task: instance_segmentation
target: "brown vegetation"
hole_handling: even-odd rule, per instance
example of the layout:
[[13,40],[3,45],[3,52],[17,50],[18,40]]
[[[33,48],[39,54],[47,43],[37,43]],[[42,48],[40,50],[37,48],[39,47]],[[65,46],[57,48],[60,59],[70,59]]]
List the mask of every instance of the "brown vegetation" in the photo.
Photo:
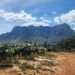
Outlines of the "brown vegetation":
[[[4,69],[0,69],[0,75],[75,75],[75,53],[53,53],[56,55],[56,59],[55,57],[51,58],[50,59],[48,54],[48,57],[43,57],[43,56],[35,58],[35,60],[21,60],[23,59],[19,60],[19,64],[17,65],[12,65],[14,66],[6,69],[7,68]],[[23,67],[23,71],[22,69]],[[19,67],[20,66],[22,67]]]

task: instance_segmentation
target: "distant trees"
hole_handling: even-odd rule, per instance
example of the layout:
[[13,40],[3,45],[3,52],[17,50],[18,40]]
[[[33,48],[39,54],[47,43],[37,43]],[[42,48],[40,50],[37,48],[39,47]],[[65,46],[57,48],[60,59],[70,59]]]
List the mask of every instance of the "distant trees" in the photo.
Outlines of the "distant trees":
[[[32,44],[34,43],[30,44],[28,43],[24,45],[23,43],[23,46],[17,45],[13,45],[9,44],[8,46],[8,44],[4,44],[0,46],[0,59],[11,59],[15,57],[21,58],[19,57],[25,57],[29,56],[29,57],[33,56],[37,54],[45,54],[47,50],[47,48],[45,47],[47,47],[45,43],[44,46],[40,46],[36,43]],[[27,46],[27,44],[28,44],[28,45]]]
[[49,43],[45,41],[43,44],[43,47],[48,48],[49,47]]
[[68,39],[66,39],[56,44],[55,43],[51,45],[49,42],[45,42],[41,44],[40,44],[36,42],[26,42],[22,44],[24,45],[20,44],[19,45],[17,44],[6,44],[0,45],[0,59],[11,59],[18,56],[20,58],[21,57],[25,57],[29,56],[29,57],[39,54],[44,54],[42,55],[46,54],[46,52],[50,51],[48,52],[53,51],[53,52],[64,51],[75,51],[75,37]]
[[66,51],[75,51],[75,37],[67,39],[66,39],[62,41],[57,44],[57,47],[64,49]]

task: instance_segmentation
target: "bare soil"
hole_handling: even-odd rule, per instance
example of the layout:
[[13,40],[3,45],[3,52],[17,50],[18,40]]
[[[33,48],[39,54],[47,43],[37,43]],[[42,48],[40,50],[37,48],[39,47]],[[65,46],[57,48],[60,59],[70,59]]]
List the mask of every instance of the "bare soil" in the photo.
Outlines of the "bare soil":
[[[51,67],[47,65],[41,65],[40,68],[36,71],[35,69],[27,69],[25,72],[25,73],[22,73],[22,71],[19,68],[18,66],[15,66],[11,68],[8,68],[8,69],[0,69],[0,75],[75,75],[75,53],[56,53],[56,58],[54,60],[57,62],[58,62],[58,65],[55,66],[55,67]],[[33,63],[36,64],[36,62],[31,62]],[[51,70],[51,69],[53,69]],[[43,60],[44,61],[44,60]],[[46,61],[47,61],[47,60]],[[50,68],[49,68],[50,67]],[[52,71],[52,72],[51,72]]]
[[66,53],[62,54],[59,54],[57,58],[58,63],[59,61],[58,71],[56,71],[55,75],[75,75],[75,53]]

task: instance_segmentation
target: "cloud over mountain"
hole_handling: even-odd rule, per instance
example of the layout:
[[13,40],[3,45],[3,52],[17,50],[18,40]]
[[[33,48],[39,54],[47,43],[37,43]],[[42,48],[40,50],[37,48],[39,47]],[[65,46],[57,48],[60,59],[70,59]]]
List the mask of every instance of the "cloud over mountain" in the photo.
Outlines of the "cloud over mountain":
[[74,28],[75,22],[75,10],[72,10],[67,13],[61,14],[61,15],[54,18],[54,22],[59,24],[66,23],[72,25]]
[[7,22],[11,23],[12,24],[20,25],[29,26],[29,25],[38,26],[42,25],[43,26],[48,26],[50,22],[48,21],[50,20],[48,20],[43,17],[38,18],[33,16],[32,15],[32,14],[27,13],[24,11],[23,10],[19,12],[9,12],[4,10],[0,10],[0,18],[6,21]]

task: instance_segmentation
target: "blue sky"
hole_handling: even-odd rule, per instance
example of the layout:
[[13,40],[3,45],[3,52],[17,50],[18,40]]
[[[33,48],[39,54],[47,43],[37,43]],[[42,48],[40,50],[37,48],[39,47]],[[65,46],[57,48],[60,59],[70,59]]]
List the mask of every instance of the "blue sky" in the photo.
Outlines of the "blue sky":
[[38,26],[42,25],[43,26],[53,26],[57,24],[60,24],[66,22],[64,23],[70,24],[70,25],[74,30],[75,28],[75,0],[0,0],[0,34],[2,33],[9,32],[13,27],[18,25],[21,26],[27,26],[31,25]]

